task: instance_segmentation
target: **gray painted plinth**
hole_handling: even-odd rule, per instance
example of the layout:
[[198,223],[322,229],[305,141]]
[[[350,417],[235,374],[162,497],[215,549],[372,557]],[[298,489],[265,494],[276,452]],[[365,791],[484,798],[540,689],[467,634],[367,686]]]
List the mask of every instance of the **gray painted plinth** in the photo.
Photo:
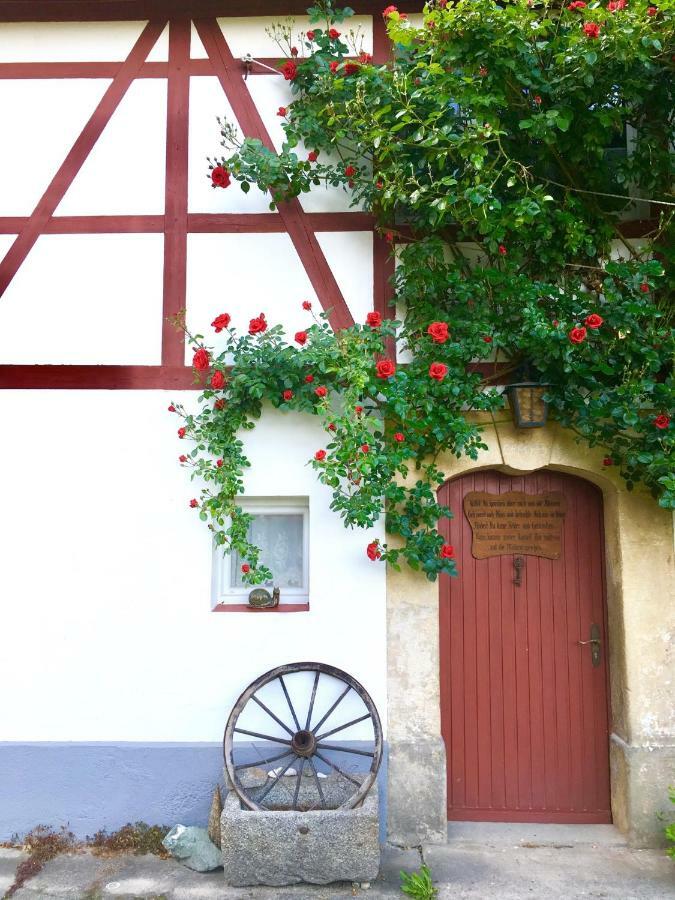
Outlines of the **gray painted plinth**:
[[[377,786],[373,786],[360,808],[352,809],[313,809],[309,811],[256,811],[242,808],[241,801],[233,791],[226,798],[221,819],[222,857],[226,884],[234,886],[266,885],[280,886],[298,883],[325,884],[337,881],[371,882],[377,877],[380,861],[378,800]],[[290,792],[294,789],[296,778],[284,778]],[[325,794],[330,793],[330,779],[324,779]]]

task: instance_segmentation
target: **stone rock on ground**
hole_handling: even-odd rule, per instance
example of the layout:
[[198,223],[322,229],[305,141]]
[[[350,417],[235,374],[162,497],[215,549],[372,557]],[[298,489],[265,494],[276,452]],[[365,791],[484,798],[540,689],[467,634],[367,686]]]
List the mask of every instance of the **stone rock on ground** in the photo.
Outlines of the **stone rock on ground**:
[[219,850],[210,839],[206,829],[193,826],[186,826],[178,824],[168,833],[162,842],[164,847],[170,852],[172,856],[184,865],[198,872],[207,872],[215,870],[222,865],[221,854]]

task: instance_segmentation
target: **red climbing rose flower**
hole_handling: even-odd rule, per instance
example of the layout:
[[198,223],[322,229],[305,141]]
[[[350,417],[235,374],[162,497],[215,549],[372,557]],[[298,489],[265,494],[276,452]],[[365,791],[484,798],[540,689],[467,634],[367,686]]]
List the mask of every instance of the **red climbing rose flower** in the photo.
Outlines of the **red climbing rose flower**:
[[369,453],[370,448],[368,444],[366,443],[365,443],[361,445],[361,451],[365,454]]
[[446,365],[438,362],[431,363],[429,370],[429,374],[431,378],[440,382],[446,377],[448,369]]
[[326,451],[322,449],[321,449],[317,451],[316,450],[315,456],[314,458],[318,461],[323,461],[326,457]]
[[649,284],[645,282],[644,282],[640,284],[640,291],[643,293],[648,293],[650,289]]
[[357,415],[361,415],[363,412],[363,407],[359,405],[358,405],[354,407],[354,409]]
[[197,500],[193,498],[194,499],[191,499],[189,504],[191,508],[195,508],[199,506],[199,504]]
[[310,311],[312,309],[312,305],[310,301],[305,300],[302,304],[302,308],[306,311]]
[[295,333],[294,338],[296,342],[302,346],[306,343],[308,335],[306,331],[299,331]]
[[440,558],[445,559],[453,558],[455,554],[454,547],[453,545],[443,544],[440,551]]
[[250,565],[246,563],[242,564],[241,569],[242,573],[247,574],[250,570]]
[[498,245],[498,250],[499,254],[503,256],[507,254],[507,248],[502,244]]
[[183,454],[179,456],[179,462],[184,463],[185,463],[188,461],[188,457],[185,455]]
[[366,319],[366,324],[374,329],[380,327],[382,323],[382,318],[380,313],[376,311],[368,312]]
[[381,360],[376,363],[376,369],[377,377],[384,379],[391,377],[396,373],[396,367],[394,362],[388,359]]
[[487,335],[486,335],[482,337],[483,342],[488,343],[488,344],[493,342],[493,338],[491,336]]
[[305,383],[312,383],[314,380],[314,376],[310,374],[309,374],[305,376]]
[[297,65],[293,60],[289,60],[282,66],[281,71],[285,79],[290,81],[294,80],[297,76]]
[[601,26],[599,24],[592,22],[586,22],[583,27],[584,33],[591,39],[597,39],[600,34],[600,30]]
[[586,338],[587,332],[587,328],[583,327],[575,327],[570,330],[568,334],[569,340],[574,344],[580,344],[584,342]]
[[574,0],[574,2],[570,3],[568,7],[569,10],[579,10],[585,8],[587,4],[581,0]]
[[180,427],[177,432],[180,439],[184,439],[186,432],[186,428],[184,427]]
[[382,190],[384,186],[382,181],[377,180],[376,185],[375,185],[377,190]]
[[346,76],[354,75],[358,73],[360,69],[360,64],[352,62],[347,62],[344,66],[344,72]]
[[338,61],[334,61],[330,62],[329,67],[330,71],[334,74],[336,73],[338,69],[339,63]]
[[318,158],[318,152],[316,151],[310,151],[307,157],[308,161],[312,162],[316,162]]
[[612,458],[607,456],[603,460],[603,466],[612,466],[613,464],[613,460]]
[[392,243],[394,240],[394,236],[392,232],[387,232],[385,235],[385,239],[388,243]]
[[398,12],[397,7],[392,5],[390,5],[384,9],[382,15],[386,18],[391,15]]
[[427,327],[427,332],[435,343],[444,343],[448,340],[449,332],[448,324],[444,322],[433,322]]
[[292,57],[297,57],[299,52],[297,47],[293,46],[292,45],[290,52]]
[[214,404],[214,409],[219,410],[220,410],[224,409],[225,405],[225,401],[223,398],[219,398]]
[[366,65],[371,63],[373,59],[372,55],[364,51],[359,54],[358,60],[362,65]]
[[313,41],[315,36],[315,32],[313,30],[309,30],[306,32],[306,36],[308,40]]
[[215,329],[216,333],[220,333],[224,329],[228,327],[231,321],[231,317],[228,313],[224,313],[219,315],[215,318],[211,324],[214,329]]
[[604,320],[597,314],[593,313],[586,317],[584,321],[587,327],[593,329],[597,329],[603,324]]
[[653,423],[655,427],[661,430],[664,430],[668,428],[670,423],[670,419],[666,414],[661,414],[654,418]]
[[225,378],[223,372],[220,370],[216,370],[213,374],[210,380],[210,387],[216,390],[219,390],[223,388],[225,384]]
[[398,442],[402,442],[406,439],[405,438],[402,432],[396,432],[393,436],[395,441]]
[[340,37],[340,33],[337,29],[333,28],[331,28],[328,33],[329,37],[332,39],[336,39]]
[[353,177],[356,173],[356,170],[354,166],[350,165],[345,168],[344,172],[345,176],[349,178]]
[[227,188],[231,182],[230,175],[227,169],[221,166],[217,166],[212,169],[211,173],[212,185],[223,188]]
[[285,117],[287,113],[287,108],[282,106],[280,106],[277,111],[277,115],[281,117]]
[[176,409],[174,405],[172,404],[168,406],[168,411],[174,413],[172,412],[176,412]]
[[488,75],[488,70],[485,66],[481,66],[479,69],[479,73],[481,77],[484,77]]
[[325,398],[328,392],[326,386],[318,386],[314,391],[315,395],[320,398]]
[[289,389],[283,391],[282,396],[284,401],[290,401],[293,397],[293,392]]
[[199,348],[195,353],[193,359],[193,367],[199,370],[206,370],[210,364],[210,354],[203,348]]
[[336,426],[334,423],[330,423],[328,426],[328,430],[333,431],[333,432],[336,431]]
[[647,14],[652,17],[656,15],[658,11],[656,7],[652,6],[649,6],[647,10]]
[[380,558],[381,554],[378,543],[376,540],[367,545],[366,552],[369,559],[374,561]]
[[253,335],[261,333],[267,329],[268,325],[265,318],[265,314],[261,313],[258,317],[251,319],[249,325],[249,334]]
[[222,468],[223,464],[223,459],[219,459],[216,461],[216,465],[218,468]]

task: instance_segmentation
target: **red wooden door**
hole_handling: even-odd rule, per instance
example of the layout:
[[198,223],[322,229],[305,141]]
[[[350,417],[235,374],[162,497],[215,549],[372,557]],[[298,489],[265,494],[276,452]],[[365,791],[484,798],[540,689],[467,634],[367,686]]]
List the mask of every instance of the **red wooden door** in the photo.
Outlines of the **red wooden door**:
[[[448,792],[448,817],[455,820],[610,823],[609,736],[602,501],[601,492],[592,484],[567,475],[546,470],[516,478],[485,470],[446,483],[439,497],[454,511],[454,518],[445,524],[445,539],[455,547],[460,577],[442,577],[440,596],[440,659],[442,730],[447,750]],[[552,560],[529,555],[522,557],[521,586],[516,586],[513,554],[481,560],[472,558],[472,531],[463,510],[463,498],[469,491],[542,493],[561,490],[567,501],[560,559]],[[601,665],[593,666],[590,644],[578,645],[579,640],[588,640],[593,622],[600,627]]]

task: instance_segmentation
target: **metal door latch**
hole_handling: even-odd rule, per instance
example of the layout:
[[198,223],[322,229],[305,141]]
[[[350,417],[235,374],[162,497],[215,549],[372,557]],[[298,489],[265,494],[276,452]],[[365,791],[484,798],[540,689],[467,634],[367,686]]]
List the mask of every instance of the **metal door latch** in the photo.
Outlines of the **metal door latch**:
[[514,586],[521,586],[522,582],[522,570],[525,564],[524,557],[518,556],[513,559],[513,564],[515,572],[515,577],[513,580]]
[[591,659],[593,667],[597,667],[600,665],[601,657],[601,644],[600,629],[598,624],[592,623],[590,630],[590,639],[585,641],[578,641],[577,643],[581,646],[590,645],[591,651]]

